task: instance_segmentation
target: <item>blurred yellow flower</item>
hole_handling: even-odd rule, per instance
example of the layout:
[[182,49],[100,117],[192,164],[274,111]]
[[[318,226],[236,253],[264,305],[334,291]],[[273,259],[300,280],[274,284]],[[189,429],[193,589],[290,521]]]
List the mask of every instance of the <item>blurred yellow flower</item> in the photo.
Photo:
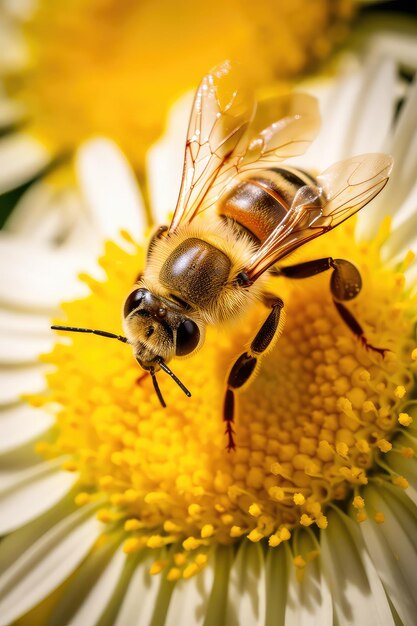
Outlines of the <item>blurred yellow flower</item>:
[[106,135],[117,142],[137,167],[141,165],[146,150],[161,132],[169,104],[186,90],[192,88],[209,68],[225,58],[240,60],[260,85],[277,78],[286,79],[299,75],[325,57],[343,39],[355,11],[355,0],[319,0],[313,3],[306,0],[261,0],[255,5],[247,0],[216,1],[196,3],[191,0],[166,1],[96,0],[69,0],[65,4],[51,0],[39,0],[34,14],[25,20],[24,32],[29,51],[27,62],[8,78],[9,94],[26,105],[29,131],[54,153],[70,150],[81,141],[95,134]]

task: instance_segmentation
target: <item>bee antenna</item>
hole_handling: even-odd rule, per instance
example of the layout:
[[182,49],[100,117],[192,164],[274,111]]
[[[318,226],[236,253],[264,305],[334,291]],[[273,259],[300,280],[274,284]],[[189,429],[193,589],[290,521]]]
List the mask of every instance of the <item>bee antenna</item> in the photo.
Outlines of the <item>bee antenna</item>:
[[154,368],[150,368],[149,372],[151,376],[153,385],[158,398],[160,402],[162,407],[165,408],[167,406],[165,402],[158,384],[154,370]]
[[60,330],[74,332],[96,334],[94,335],[102,336],[108,338],[116,339],[124,343],[128,343],[128,339],[126,337],[105,331],[93,329],[75,327],[56,325],[52,325],[50,329],[56,330]]
[[157,361],[163,371],[165,372],[172,378],[185,394],[187,397],[191,397],[191,393],[166,364],[161,357],[157,357]]

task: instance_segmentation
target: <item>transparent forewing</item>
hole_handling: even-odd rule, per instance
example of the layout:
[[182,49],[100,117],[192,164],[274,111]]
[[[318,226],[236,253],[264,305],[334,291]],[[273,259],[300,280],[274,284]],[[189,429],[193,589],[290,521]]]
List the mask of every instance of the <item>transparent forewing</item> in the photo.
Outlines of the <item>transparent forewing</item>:
[[[195,96],[188,129],[182,182],[178,202],[169,231],[174,231],[181,222],[189,222],[201,208],[210,188],[231,155],[235,153],[235,161],[246,152],[247,144],[246,132],[254,114],[255,104],[253,95],[243,82],[238,69],[227,61],[214,69],[203,78]],[[227,170],[233,166],[228,163]],[[224,180],[229,177],[225,175]]]
[[[263,102],[258,109],[258,113],[251,127],[252,135],[247,151],[238,164],[238,170],[242,173],[265,167],[270,167],[276,163],[289,158],[303,154],[317,134],[320,128],[320,117],[317,99],[312,96],[302,93],[296,93],[288,97],[282,97]],[[265,128],[258,130],[259,121],[270,121],[271,117],[274,121]],[[274,116],[274,102],[276,106]]]
[[383,188],[387,182],[392,166],[392,159],[389,155],[379,154],[366,154],[351,158],[333,165],[317,177],[317,187],[303,186],[297,193],[287,214],[253,256],[245,271],[251,281],[255,280],[272,265],[305,243],[335,227],[354,214],[374,198]]
[[242,178],[257,170],[267,169],[290,157],[303,153],[317,133],[320,125],[320,118],[317,99],[312,96],[302,93],[293,93],[283,96],[274,96],[260,101],[257,105],[256,114],[243,138],[238,143],[233,152],[224,160],[207,192],[203,202],[199,207],[199,211],[203,211],[213,206],[230,187]]

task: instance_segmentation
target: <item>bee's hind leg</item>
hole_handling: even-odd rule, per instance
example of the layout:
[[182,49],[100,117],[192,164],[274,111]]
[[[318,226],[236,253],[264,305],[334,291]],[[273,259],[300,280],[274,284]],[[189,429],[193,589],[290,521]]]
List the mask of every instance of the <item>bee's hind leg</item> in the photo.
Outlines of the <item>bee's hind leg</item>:
[[227,381],[227,387],[224,400],[223,417],[226,424],[225,433],[228,439],[227,448],[229,451],[235,449],[234,435],[235,391],[243,387],[250,379],[254,372],[259,359],[264,352],[270,347],[272,342],[277,336],[282,326],[282,318],[281,314],[284,304],[280,298],[268,294],[264,294],[264,303],[272,309],[251,343],[249,350],[241,354],[234,363],[229,373]]
[[331,257],[324,258],[295,265],[280,268],[279,273],[289,278],[305,278],[313,276],[329,269],[333,270],[331,275],[330,286],[333,297],[333,301],[338,312],[344,322],[355,335],[366,349],[374,351],[383,356],[384,356],[388,349],[376,347],[369,343],[361,326],[354,316],[342,302],[351,300],[358,295],[362,287],[362,281],[360,273],[354,265],[348,261],[343,259],[334,259]]

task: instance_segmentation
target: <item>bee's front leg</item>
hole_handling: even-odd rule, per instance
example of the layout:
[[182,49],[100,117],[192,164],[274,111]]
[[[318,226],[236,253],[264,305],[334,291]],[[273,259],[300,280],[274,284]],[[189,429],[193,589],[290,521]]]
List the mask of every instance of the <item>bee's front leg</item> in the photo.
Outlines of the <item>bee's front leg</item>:
[[324,258],[280,268],[278,273],[289,278],[297,279],[310,277],[330,269],[333,270],[331,275],[330,286],[334,304],[339,314],[344,322],[355,335],[366,349],[374,351],[383,356],[388,349],[376,347],[369,343],[362,327],[354,316],[342,302],[349,301],[356,297],[362,289],[362,281],[360,273],[354,265],[348,261],[343,259],[334,259],[331,257]]
[[250,379],[254,372],[259,359],[266,350],[271,347],[273,340],[278,338],[283,325],[283,317],[281,314],[284,304],[280,298],[268,294],[264,294],[264,301],[266,305],[272,309],[251,343],[249,350],[241,354],[234,363],[229,373],[227,381],[227,387],[224,401],[223,418],[226,423],[226,428],[225,432],[228,438],[227,447],[229,451],[235,449],[234,434],[233,428],[235,408],[235,391],[242,388]]

